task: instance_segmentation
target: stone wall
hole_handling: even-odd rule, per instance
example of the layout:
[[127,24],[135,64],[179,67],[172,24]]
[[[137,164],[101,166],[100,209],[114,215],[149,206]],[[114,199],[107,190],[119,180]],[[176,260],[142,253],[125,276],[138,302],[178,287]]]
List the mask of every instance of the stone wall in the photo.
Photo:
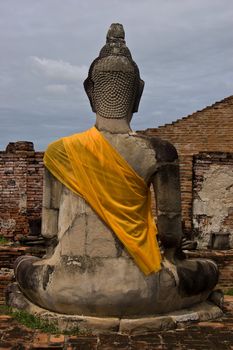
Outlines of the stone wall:
[[[193,157],[201,152],[233,152],[233,95],[213,105],[175,122],[153,129],[146,129],[143,133],[154,136],[160,137],[173,143],[177,149],[179,155],[180,163],[182,202],[182,210],[184,229],[188,235],[192,229],[192,204],[193,198],[192,194],[193,174]],[[232,221],[229,217],[230,225],[232,225]]]
[[0,235],[10,239],[18,240],[21,236],[25,236],[29,234],[38,234],[40,230],[41,207],[42,199],[43,165],[42,160],[43,156],[43,152],[34,152],[33,143],[21,141],[22,142],[9,143],[5,151],[0,152]]
[[230,246],[233,247],[233,153],[203,153],[194,157],[193,172],[194,176],[193,187],[193,227],[198,238],[199,248],[208,248],[218,244],[217,240],[221,236],[221,240],[224,244],[229,239]]

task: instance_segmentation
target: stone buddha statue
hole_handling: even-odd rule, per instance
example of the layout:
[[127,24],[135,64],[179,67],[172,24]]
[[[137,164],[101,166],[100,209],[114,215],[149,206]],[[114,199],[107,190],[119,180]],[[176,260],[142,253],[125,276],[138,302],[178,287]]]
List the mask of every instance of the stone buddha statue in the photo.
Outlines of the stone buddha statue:
[[[133,132],[130,123],[133,113],[137,112],[144,84],[140,77],[139,70],[126,45],[124,30],[121,24],[112,24],[108,32],[106,44],[91,65],[84,87],[96,118],[95,126],[86,132],[58,140],[51,144],[45,154],[45,167],[42,224],[42,234],[50,243],[47,254],[41,259],[27,255],[16,260],[15,273],[19,287],[26,300],[45,309],[63,314],[130,317],[159,314],[181,309],[206,300],[217,283],[218,271],[216,264],[212,261],[200,259],[186,259],[180,256],[182,235],[180,190],[178,157],[176,149],[167,141]],[[155,225],[151,212],[150,189],[152,185],[156,199],[157,221]],[[156,240],[160,240],[160,249]]]

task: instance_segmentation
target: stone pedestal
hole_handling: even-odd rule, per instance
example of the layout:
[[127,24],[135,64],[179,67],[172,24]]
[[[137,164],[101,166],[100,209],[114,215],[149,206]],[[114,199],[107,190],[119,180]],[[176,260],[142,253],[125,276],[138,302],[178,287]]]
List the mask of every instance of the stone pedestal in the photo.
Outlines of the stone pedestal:
[[80,315],[75,315],[61,314],[49,311],[33,304],[25,298],[18,288],[16,282],[8,288],[7,295],[8,304],[14,309],[26,311],[44,320],[57,326],[59,330],[64,331],[72,331],[72,330],[96,334],[103,333],[117,333],[133,335],[159,331],[175,329],[181,325],[188,325],[192,322],[208,321],[222,316],[223,314],[221,309],[211,301],[207,301],[197,304],[192,307],[164,314],[153,315],[148,317],[138,317],[131,318],[121,317],[96,317]]

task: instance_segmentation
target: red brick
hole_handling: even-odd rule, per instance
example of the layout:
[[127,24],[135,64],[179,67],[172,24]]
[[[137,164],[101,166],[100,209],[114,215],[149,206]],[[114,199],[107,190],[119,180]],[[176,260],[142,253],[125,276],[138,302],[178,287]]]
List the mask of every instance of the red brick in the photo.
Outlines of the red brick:
[[49,342],[51,343],[55,343],[55,344],[59,343],[63,343],[65,340],[65,336],[63,335],[51,335],[49,338]]
[[36,335],[34,339],[34,344],[38,344],[40,345],[44,344],[48,344],[49,335],[45,333],[40,333],[36,334]]
[[[41,152],[36,153],[30,150],[27,143],[15,144],[11,143],[6,152],[0,152],[0,183],[2,188],[0,192],[0,228],[1,234],[9,239],[16,240],[21,236],[18,235],[29,235],[29,220],[38,219],[41,217],[42,194],[43,170],[43,162],[42,164],[43,153]],[[25,200],[23,210],[20,209],[20,198],[25,195]],[[15,146],[18,147],[22,147],[22,149],[15,150]]]

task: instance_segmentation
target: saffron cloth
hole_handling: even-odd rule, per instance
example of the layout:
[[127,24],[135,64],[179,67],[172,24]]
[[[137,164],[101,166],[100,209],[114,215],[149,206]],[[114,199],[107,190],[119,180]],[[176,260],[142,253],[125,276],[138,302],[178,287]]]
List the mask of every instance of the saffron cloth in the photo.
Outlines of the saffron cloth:
[[151,204],[151,195],[149,187],[145,182],[131,167],[127,162],[113,147],[95,127],[92,128],[82,133],[72,135],[58,140],[50,144],[44,156],[44,163],[48,170],[62,183],[73,192],[84,198],[106,224],[118,237],[141,270],[147,275],[160,269],[161,257],[156,237],[157,231],[155,223],[152,215]]

